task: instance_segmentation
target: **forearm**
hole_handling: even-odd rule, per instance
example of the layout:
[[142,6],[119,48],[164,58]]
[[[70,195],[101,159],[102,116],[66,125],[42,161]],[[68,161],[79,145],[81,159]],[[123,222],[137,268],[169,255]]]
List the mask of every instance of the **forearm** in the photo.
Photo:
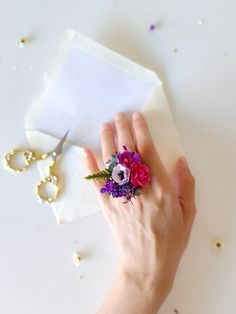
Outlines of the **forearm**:
[[139,276],[130,274],[120,270],[117,274],[111,288],[97,313],[98,314],[119,314],[123,313],[128,314],[153,314],[157,313],[167,294],[162,290],[166,290],[160,285],[159,285],[148,278],[144,276]]

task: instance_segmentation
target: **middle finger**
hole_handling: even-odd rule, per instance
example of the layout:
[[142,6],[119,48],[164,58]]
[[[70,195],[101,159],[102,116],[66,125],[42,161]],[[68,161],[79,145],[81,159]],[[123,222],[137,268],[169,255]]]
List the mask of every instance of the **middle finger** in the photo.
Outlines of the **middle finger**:
[[118,139],[118,143],[119,151],[121,151],[123,150],[123,146],[126,146],[128,150],[134,151],[135,149],[135,145],[129,120],[126,114],[122,112],[120,112],[116,114],[115,119],[115,123],[117,134]]

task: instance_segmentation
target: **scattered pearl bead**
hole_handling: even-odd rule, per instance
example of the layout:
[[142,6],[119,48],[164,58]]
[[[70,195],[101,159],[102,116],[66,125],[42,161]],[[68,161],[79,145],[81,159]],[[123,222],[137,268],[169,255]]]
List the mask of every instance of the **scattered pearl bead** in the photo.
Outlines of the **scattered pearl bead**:
[[205,24],[205,19],[199,19],[198,21],[198,25],[202,25]]
[[25,47],[26,43],[27,45],[28,40],[25,38],[20,38],[20,40],[18,42],[18,46],[21,48]]
[[13,70],[16,70],[17,68],[16,64],[15,66],[14,64],[12,67]]
[[74,264],[77,266],[79,266],[81,262],[82,259],[79,253],[78,252],[74,252],[73,256]]

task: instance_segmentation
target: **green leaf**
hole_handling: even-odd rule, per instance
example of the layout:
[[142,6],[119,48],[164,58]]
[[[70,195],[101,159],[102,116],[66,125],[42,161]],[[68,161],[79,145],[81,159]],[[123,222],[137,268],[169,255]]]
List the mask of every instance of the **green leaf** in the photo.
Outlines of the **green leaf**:
[[102,180],[110,178],[111,173],[110,173],[109,169],[103,169],[105,170],[101,170],[96,173],[86,176],[84,179],[89,180]]
[[118,161],[117,160],[117,156],[113,154],[111,156],[111,160],[114,162]]
[[112,154],[114,155],[111,155],[110,159],[106,162],[106,164],[113,163],[117,164],[115,163],[117,163],[117,159],[116,155]]
[[111,174],[113,170],[113,169],[116,165],[116,163],[112,162],[111,164],[110,162],[109,168],[108,168],[110,172]]
[[141,193],[142,192],[138,189],[135,189],[134,194],[134,195],[139,196]]

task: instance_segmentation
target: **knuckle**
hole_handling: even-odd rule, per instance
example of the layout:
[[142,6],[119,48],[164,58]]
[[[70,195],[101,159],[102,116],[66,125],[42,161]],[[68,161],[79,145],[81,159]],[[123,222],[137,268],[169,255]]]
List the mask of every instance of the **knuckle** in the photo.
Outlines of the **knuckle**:
[[183,180],[185,184],[193,186],[195,186],[195,178],[190,172],[189,174],[184,176]]
[[163,192],[166,194],[172,194],[173,190],[173,186],[171,182],[168,180],[164,180],[167,182],[163,183],[162,188]]
[[140,118],[134,120],[134,124],[135,128],[139,128],[143,129],[146,128],[146,124],[144,119],[142,117],[138,117]]
[[116,121],[116,126],[117,124],[118,128],[123,129],[128,127],[129,125],[129,123],[127,119],[125,117],[124,119],[120,119]]
[[126,141],[124,142],[126,143],[123,143],[121,148],[120,148],[122,151],[124,144],[128,149],[129,150],[134,151],[135,150],[135,146],[133,142],[129,141],[130,142]]
[[197,211],[195,204],[192,208],[191,213],[192,211],[193,220],[195,218]]
[[191,229],[195,220],[196,214],[196,210],[195,208],[191,208],[189,211],[189,215],[187,220],[187,224],[188,224],[190,229]]
[[108,126],[106,127],[102,127],[101,131],[101,135],[102,139],[106,140],[109,139],[110,139],[111,135],[111,131],[109,127]]
[[189,181],[192,183],[190,184],[194,186],[196,181],[195,182],[195,177],[191,174],[189,178]]
[[160,187],[157,191],[157,202],[160,207],[163,207],[165,203],[166,204],[170,204],[173,198],[173,188],[171,184],[170,183],[166,183]]
[[150,157],[153,153],[153,149],[154,149],[153,145],[151,141],[147,139],[145,140],[144,138],[144,141],[143,141],[137,145],[138,147],[139,152],[143,155],[145,156],[146,155]]

